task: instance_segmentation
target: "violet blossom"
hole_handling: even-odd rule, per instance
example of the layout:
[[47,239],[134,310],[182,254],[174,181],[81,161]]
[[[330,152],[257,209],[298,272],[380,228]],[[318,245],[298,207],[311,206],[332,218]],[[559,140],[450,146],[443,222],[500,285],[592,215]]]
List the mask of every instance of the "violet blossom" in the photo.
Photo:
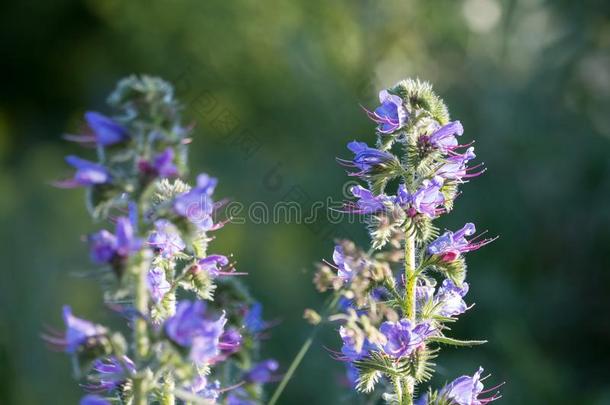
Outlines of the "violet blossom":
[[75,353],[84,345],[94,338],[94,340],[106,335],[108,331],[105,327],[93,323],[87,320],[73,316],[70,306],[63,306],[63,318],[66,328],[64,334],[54,333],[51,335],[43,335],[43,338],[52,346],[71,354]]
[[399,96],[391,94],[386,90],[382,90],[379,94],[379,100],[381,105],[374,110],[374,112],[367,111],[368,116],[379,125],[378,129],[381,134],[388,134],[394,132],[404,126],[408,119],[408,111],[404,108],[402,99]]
[[471,223],[467,223],[459,230],[455,232],[447,231],[428,245],[427,250],[429,254],[439,256],[444,261],[449,262],[455,260],[460,254],[476,250],[485,245],[492,242],[496,238],[489,238],[476,241],[480,237],[476,237],[470,240],[466,239],[467,236],[472,236],[476,231],[475,225]]
[[119,143],[128,139],[128,134],[126,128],[110,118],[97,112],[90,111],[85,113],[85,118],[89,127],[93,130],[96,143],[102,146],[110,146]]
[[71,155],[65,158],[67,163],[76,169],[76,171],[73,178],[61,181],[55,182],[54,185],[61,188],[68,188],[83,187],[102,184],[109,182],[111,177],[107,169],[102,165]]
[[220,316],[217,320],[212,320],[206,317],[206,306],[204,302],[200,301],[191,302],[189,301],[180,301],[177,306],[175,315],[168,319],[165,323],[164,329],[167,336],[176,344],[180,346],[190,348],[190,353],[189,357],[197,364],[202,364],[207,362],[219,354],[219,341],[222,334],[226,320],[224,314]]
[[370,174],[379,166],[387,164],[392,161],[395,161],[395,157],[391,153],[369,147],[366,143],[353,141],[347,144],[348,149],[354,153],[355,155],[351,162],[340,159],[338,161],[347,166],[356,167],[359,171],[352,174],[358,176]]
[[173,225],[170,221],[163,219],[155,221],[155,231],[152,232],[148,240],[148,244],[152,246],[164,258],[168,259],[174,256],[185,248],[185,244],[181,237],[179,232],[175,225]]
[[168,147],[162,152],[153,157],[152,162],[144,160],[140,161],[138,165],[140,170],[144,173],[146,173],[163,178],[168,178],[175,177],[179,174],[178,169],[174,163],[175,154],[173,149]]
[[445,197],[441,191],[443,180],[441,177],[435,176],[434,178],[423,180],[418,190],[412,194],[409,193],[404,184],[399,185],[396,199],[397,203],[407,209],[407,214],[412,217],[418,214],[424,215],[430,218],[434,218],[442,212],[442,208],[440,208],[445,201]]
[[353,196],[359,199],[355,204],[355,206],[347,206],[348,210],[354,212],[362,214],[369,214],[378,212],[386,209],[386,204],[391,204],[392,202],[391,198],[384,194],[375,195],[369,190],[361,186],[352,186],[350,190]]
[[466,375],[459,377],[447,385],[440,391],[439,396],[452,400],[456,405],[485,405],[500,398],[497,393],[488,398],[479,398],[480,394],[485,394],[498,388],[499,387],[494,387],[488,390],[484,391],[484,386],[481,380],[481,375],[484,370],[481,366],[473,376],[466,376]]
[[438,169],[438,175],[446,179],[455,180],[460,180],[475,177],[481,174],[484,170],[474,173],[468,173],[469,170],[476,169],[481,166],[479,165],[472,168],[467,168],[468,162],[476,157],[474,153],[474,148],[470,147],[462,154],[454,154],[446,158],[446,162]]
[[274,380],[276,377],[273,373],[278,370],[279,366],[278,362],[273,359],[269,359],[258,363],[253,366],[245,375],[245,380],[249,382],[258,383],[266,383]]
[[398,322],[385,322],[381,325],[379,330],[386,337],[386,342],[382,348],[385,353],[396,358],[401,358],[410,354],[426,340],[424,339],[435,332],[428,323],[421,323],[416,325],[411,321],[407,319],[403,319]]
[[446,152],[452,150],[458,146],[458,142],[455,135],[460,136],[463,134],[463,129],[462,124],[458,121],[454,121],[442,126],[438,127],[428,138],[428,142],[433,146],[443,152]]
[[92,373],[89,377],[92,383],[84,386],[86,389],[93,392],[111,391],[122,385],[126,380],[129,375],[135,373],[136,369],[132,360],[126,356],[124,356],[120,359],[114,356],[103,359],[98,359],[93,362],[92,369]]
[[469,289],[469,285],[465,282],[460,286],[456,286],[454,282],[450,279],[445,279],[439,288],[434,300],[437,307],[437,311],[440,316],[451,317],[459,315],[465,312],[468,308],[467,304],[464,302],[463,298],[467,293]]
[[111,403],[107,400],[97,395],[86,395],[86,396],[82,398],[79,404],[82,405],[111,405]]
[[217,184],[217,179],[201,173],[197,178],[197,185],[191,190],[176,197],[173,207],[175,212],[179,215],[186,218],[203,230],[209,230],[213,228],[213,221],[212,216],[214,209],[214,203],[211,197]]
[[159,304],[162,300],[165,295],[171,290],[171,284],[167,281],[165,272],[162,268],[158,267],[153,267],[148,271],[147,276],[147,285],[151,298],[155,304]]

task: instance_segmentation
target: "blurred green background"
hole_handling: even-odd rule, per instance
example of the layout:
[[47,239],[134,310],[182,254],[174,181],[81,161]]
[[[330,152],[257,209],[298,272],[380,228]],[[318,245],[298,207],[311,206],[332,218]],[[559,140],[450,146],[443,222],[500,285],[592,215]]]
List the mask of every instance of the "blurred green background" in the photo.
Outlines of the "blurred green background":
[[[103,101],[118,79],[133,72],[159,75],[175,83],[188,120],[198,123],[190,158],[195,172],[207,171],[221,178],[218,194],[243,202],[340,199],[347,176],[333,158],[347,155],[345,143],[356,138],[373,142],[373,126],[358,105],[376,106],[376,91],[408,76],[430,80],[466,129],[465,140],[476,139],[477,153],[490,170],[465,187],[453,214],[440,222],[450,228],[470,220],[502,237],[497,242],[469,257],[471,292],[468,299],[478,304],[456,324],[455,336],[490,339],[490,344],[472,349],[446,349],[438,360],[439,383],[484,366],[493,376],[490,381],[505,382],[503,404],[610,404],[610,81],[610,5],[607,1],[529,0],[291,0],[126,1],[110,0],[3,1],[0,12],[2,90],[0,100],[0,209],[2,266],[0,286],[0,404],[75,404],[82,393],[71,379],[68,359],[46,350],[38,335],[45,325],[60,325],[60,305],[71,302],[77,314],[103,321],[110,317],[100,304],[100,291],[94,281],[74,275],[91,268],[80,236],[94,229],[84,208],[82,190],[59,191],[48,183],[69,173],[62,156],[81,151],[59,138],[63,132],[79,132],[84,109],[106,110]],[[287,365],[311,329],[301,318],[304,307],[320,308],[322,298],[310,283],[314,261],[331,256],[332,237],[350,236],[365,245],[367,236],[358,225],[333,226],[323,221],[311,226],[300,224],[246,224],[229,226],[219,232],[214,251],[233,252],[269,319],[281,319],[264,351]],[[344,399],[346,390],[337,383],[343,369],[322,346],[337,348],[340,340],[330,327],[321,334],[279,404],[335,404]]]

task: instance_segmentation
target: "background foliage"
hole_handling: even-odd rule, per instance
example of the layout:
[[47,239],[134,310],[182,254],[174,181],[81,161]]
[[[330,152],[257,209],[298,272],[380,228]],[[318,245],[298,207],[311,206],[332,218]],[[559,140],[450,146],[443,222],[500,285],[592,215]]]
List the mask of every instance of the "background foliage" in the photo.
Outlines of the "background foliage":
[[[610,404],[609,371],[610,308],[607,290],[610,283],[610,27],[608,2],[553,0],[335,0],[202,1],[35,0],[3,3],[0,12],[2,90],[0,98],[0,243],[3,260],[0,283],[0,404],[76,403],[80,391],[71,381],[65,357],[47,351],[38,336],[44,324],[60,324],[60,304],[70,301],[79,315],[105,322],[112,319],[100,305],[96,282],[78,275],[90,268],[80,236],[91,230],[82,205],[82,191],[62,192],[48,185],[69,172],[61,157],[77,148],[60,140],[60,133],[79,131],[83,108],[100,108],[117,79],[131,73],[151,73],[175,82],[188,114],[198,128],[191,156],[194,167],[220,177],[220,193],[242,202],[341,199],[345,174],[334,162],[335,155],[347,156],[345,143],[355,138],[373,140],[373,128],[358,104],[374,106],[377,90],[409,75],[432,81],[466,131],[465,139],[476,138],[478,154],[484,157],[490,171],[466,187],[447,226],[454,228],[468,219],[502,236],[497,242],[469,258],[471,296],[478,306],[457,325],[456,336],[489,338],[489,345],[469,350],[447,350],[438,369],[443,381],[454,378],[446,370],[469,374],[481,363],[500,381],[506,380],[504,404]],[[253,292],[265,305],[266,317],[280,319],[266,352],[287,365],[310,329],[301,319],[303,307],[322,305],[310,281],[314,260],[331,256],[333,236],[352,236],[364,243],[365,234],[359,225],[334,226],[322,221],[315,225],[246,223],[227,227],[218,240],[218,251],[235,251],[239,269],[248,272]],[[322,346],[338,348],[336,333],[323,333],[280,404],[335,404],[346,392],[339,385],[342,369]]]

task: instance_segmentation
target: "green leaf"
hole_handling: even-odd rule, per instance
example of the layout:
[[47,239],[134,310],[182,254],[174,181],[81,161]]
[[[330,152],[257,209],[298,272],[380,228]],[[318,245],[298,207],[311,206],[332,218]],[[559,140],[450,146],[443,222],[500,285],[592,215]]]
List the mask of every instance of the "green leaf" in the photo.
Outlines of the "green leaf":
[[428,341],[449,345],[461,347],[475,346],[487,343],[487,340],[461,340],[448,337],[444,336],[435,336],[428,338]]
[[356,389],[361,392],[365,393],[369,393],[372,391],[382,375],[379,371],[375,370],[368,370],[365,372],[361,372],[357,382]]

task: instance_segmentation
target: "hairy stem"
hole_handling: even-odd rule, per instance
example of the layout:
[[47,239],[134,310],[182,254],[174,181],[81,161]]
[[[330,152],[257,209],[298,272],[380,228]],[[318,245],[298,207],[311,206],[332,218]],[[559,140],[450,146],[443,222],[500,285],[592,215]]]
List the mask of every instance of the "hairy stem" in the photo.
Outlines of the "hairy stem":
[[[405,249],[404,253],[405,277],[405,298],[404,307],[406,317],[413,322],[415,322],[416,308],[416,285],[417,279],[415,261],[415,234],[410,230],[406,230],[405,235]],[[413,405],[414,385],[414,378],[408,377],[399,383],[403,389],[403,398],[400,399],[400,404],[409,405]]]
[[175,396],[174,392],[175,388],[175,382],[172,374],[169,371],[164,378],[164,381],[162,386],[161,401],[161,405],[175,405]]
[[410,230],[405,231],[405,249],[404,253],[405,257],[404,259],[405,271],[405,300],[404,307],[406,316],[410,321],[415,321],[416,301],[416,285],[417,277],[415,271],[416,270],[415,263],[415,234]]
[[[136,272],[136,281],[134,302],[134,306],[137,312],[134,327],[134,336],[136,364],[141,367],[148,354],[148,349],[149,343],[148,338],[147,323],[144,317],[148,310],[148,292],[146,284],[146,264],[143,259],[140,264],[135,268]],[[143,405],[147,404],[147,391],[146,382],[143,376],[139,376],[134,379],[133,390],[134,399],[133,400],[133,405]],[[137,370],[140,372],[143,370]]]

